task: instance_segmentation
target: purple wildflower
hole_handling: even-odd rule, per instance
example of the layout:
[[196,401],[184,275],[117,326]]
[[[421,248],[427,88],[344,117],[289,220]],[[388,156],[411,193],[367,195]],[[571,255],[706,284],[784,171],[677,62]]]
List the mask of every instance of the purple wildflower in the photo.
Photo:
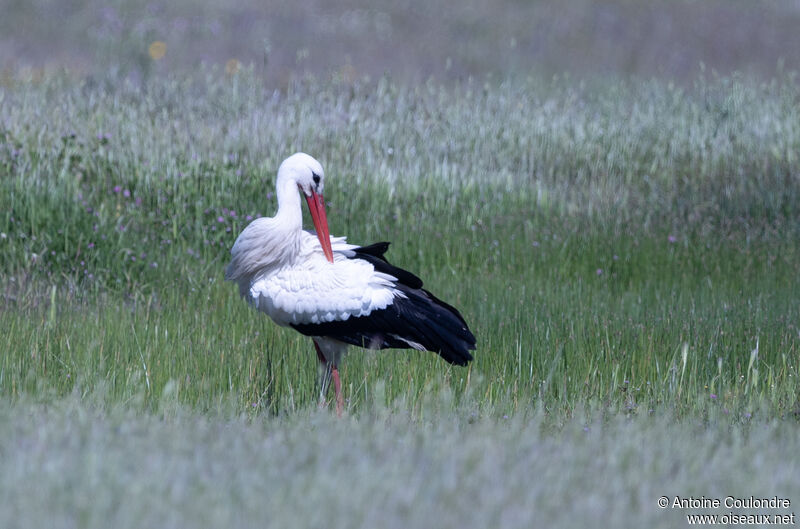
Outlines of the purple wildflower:
[[122,189],[121,186],[117,185],[113,188],[114,193],[120,193]]
[[676,243],[677,241],[677,237],[673,235],[669,235],[668,238],[668,242],[671,243]]

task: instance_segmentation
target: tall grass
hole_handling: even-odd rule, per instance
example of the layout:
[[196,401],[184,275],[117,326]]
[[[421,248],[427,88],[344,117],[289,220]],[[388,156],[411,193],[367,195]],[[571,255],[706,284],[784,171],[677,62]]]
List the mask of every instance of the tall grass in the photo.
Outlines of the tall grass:
[[285,412],[315,403],[316,364],[307,340],[274,326],[236,299],[235,288],[221,280],[231,242],[251,217],[274,213],[274,172],[284,156],[303,149],[324,162],[331,229],[355,242],[393,241],[389,259],[423,276],[432,291],[460,308],[478,337],[476,360],[468,369],[449,368],[432,354],[352,352],[343,371],[350,410],[401,399],[412,409],[424,410],[429,395],[443,393],[505,414],[536,406],[567,413],[584,406],[647,412],[665,407],[696,415],[721,413],[739,421],[758,413],[779,417],[797,413],[800,199],[798,90],[792,77],[761,85],[739,78],[701,79],[690,89],[657,83],[529,81],[489,85],[467,82],[448,89],[430,82],[410,89],[384,79],[374,84],[338,84],[309,79],[294,82],[286,92],[271,92],[245,71],[232,76],[210,68],[194,75],[123,84],[58,75],[39,80],[17,75],[5,81],[0,94],[0,262],[2,280],[0,392],[15,399],[29,394],[45,400],[101,387],[114,402],[137,402],[156,410],[166,394],[204,410],[232,397],[242,410]]
[[423,417],[380,405],[359,416],[337,420],[333,414],[309,410],[280,419],[247,420],[219,409],[199,415],[169,400],[154,414],[137,414],[99,394],[82,400],[70,396],[49,406],[0,403],[0,495],[0,525],[12,529],[19,527],[183,527],[196,525],[206,527],[424,527],[461,528],[554,526],[559,527],[587,526],[599,519],[616,527],[682,527],[690,514],[727,515],[732,509],[658,508],[658,498],[763,498],[789,499],[790,508],[734,510],[739,514],[795,515],[799,495],[796,427],[783,421],[759,421],[737,428],[707,428],[695,420],[677,421],[664,417],[582,414],[563,425],[554,425],[540,410],[508,418],[482,419],[461,408]]

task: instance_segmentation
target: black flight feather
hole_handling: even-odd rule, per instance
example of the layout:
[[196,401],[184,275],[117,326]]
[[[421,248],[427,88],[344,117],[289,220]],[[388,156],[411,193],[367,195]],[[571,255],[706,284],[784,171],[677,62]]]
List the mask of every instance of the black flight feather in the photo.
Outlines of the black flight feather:
[[475,349],[476,341],[458,310],[437,298],[422,287],[424,283],[416,275],[390,264],[384,256],[389,246],[387,241],[351,250],[353,258],[362,259],[371,263],[377,271],[396,277],[395,287],[400,293],[389,306],[360,317],[352,317],[346,320],[311,324],[292,324],[293,328],[306,335],[330,337],[352,345],[374,349],[395,348],[415,348],[414,343],[427,350],[438,353],[446,362],[464,366],[473,358],[469,351]]

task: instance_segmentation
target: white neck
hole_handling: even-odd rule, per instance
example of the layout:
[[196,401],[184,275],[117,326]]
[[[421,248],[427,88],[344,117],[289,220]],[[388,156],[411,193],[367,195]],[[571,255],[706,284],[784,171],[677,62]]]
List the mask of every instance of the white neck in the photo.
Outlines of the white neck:
[[249,224],[238,237],[231,251],[232,259],[226,270],[226,278],[238,281],[243,296],[248,291],[250,282],[256,277],[272,269],[292,264],[299,254],[302,229],[302,213],[300,195],[294,178],[279,176],[276,188],[278,204],[278,211],[274,217],[258,219]]
[[303,222],[300,194],[295,179],[279,174],[276,190],[278,205],[278,210],[272,220],[272,231],[269,235],[274,248],[273,254],[277,261],[286,264],[293,263],[299,252],[300,237],[302,232]]
[[297,185],[294,179],[287,177],[281,178],[280,175],[276,186],[276,190],[278,205],[278,210],[274,218],[287,232],[295,232],[299,233],[302,229],[302,209],[300,195]]

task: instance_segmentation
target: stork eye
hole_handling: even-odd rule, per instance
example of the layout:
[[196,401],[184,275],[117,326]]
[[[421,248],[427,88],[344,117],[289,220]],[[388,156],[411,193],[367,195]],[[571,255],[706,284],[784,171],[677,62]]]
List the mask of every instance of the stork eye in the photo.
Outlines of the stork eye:
[[314,173],[312,173],[313,175],[313,179],[315,183],[315,184],[319,184],[321,178],[318,174]]

